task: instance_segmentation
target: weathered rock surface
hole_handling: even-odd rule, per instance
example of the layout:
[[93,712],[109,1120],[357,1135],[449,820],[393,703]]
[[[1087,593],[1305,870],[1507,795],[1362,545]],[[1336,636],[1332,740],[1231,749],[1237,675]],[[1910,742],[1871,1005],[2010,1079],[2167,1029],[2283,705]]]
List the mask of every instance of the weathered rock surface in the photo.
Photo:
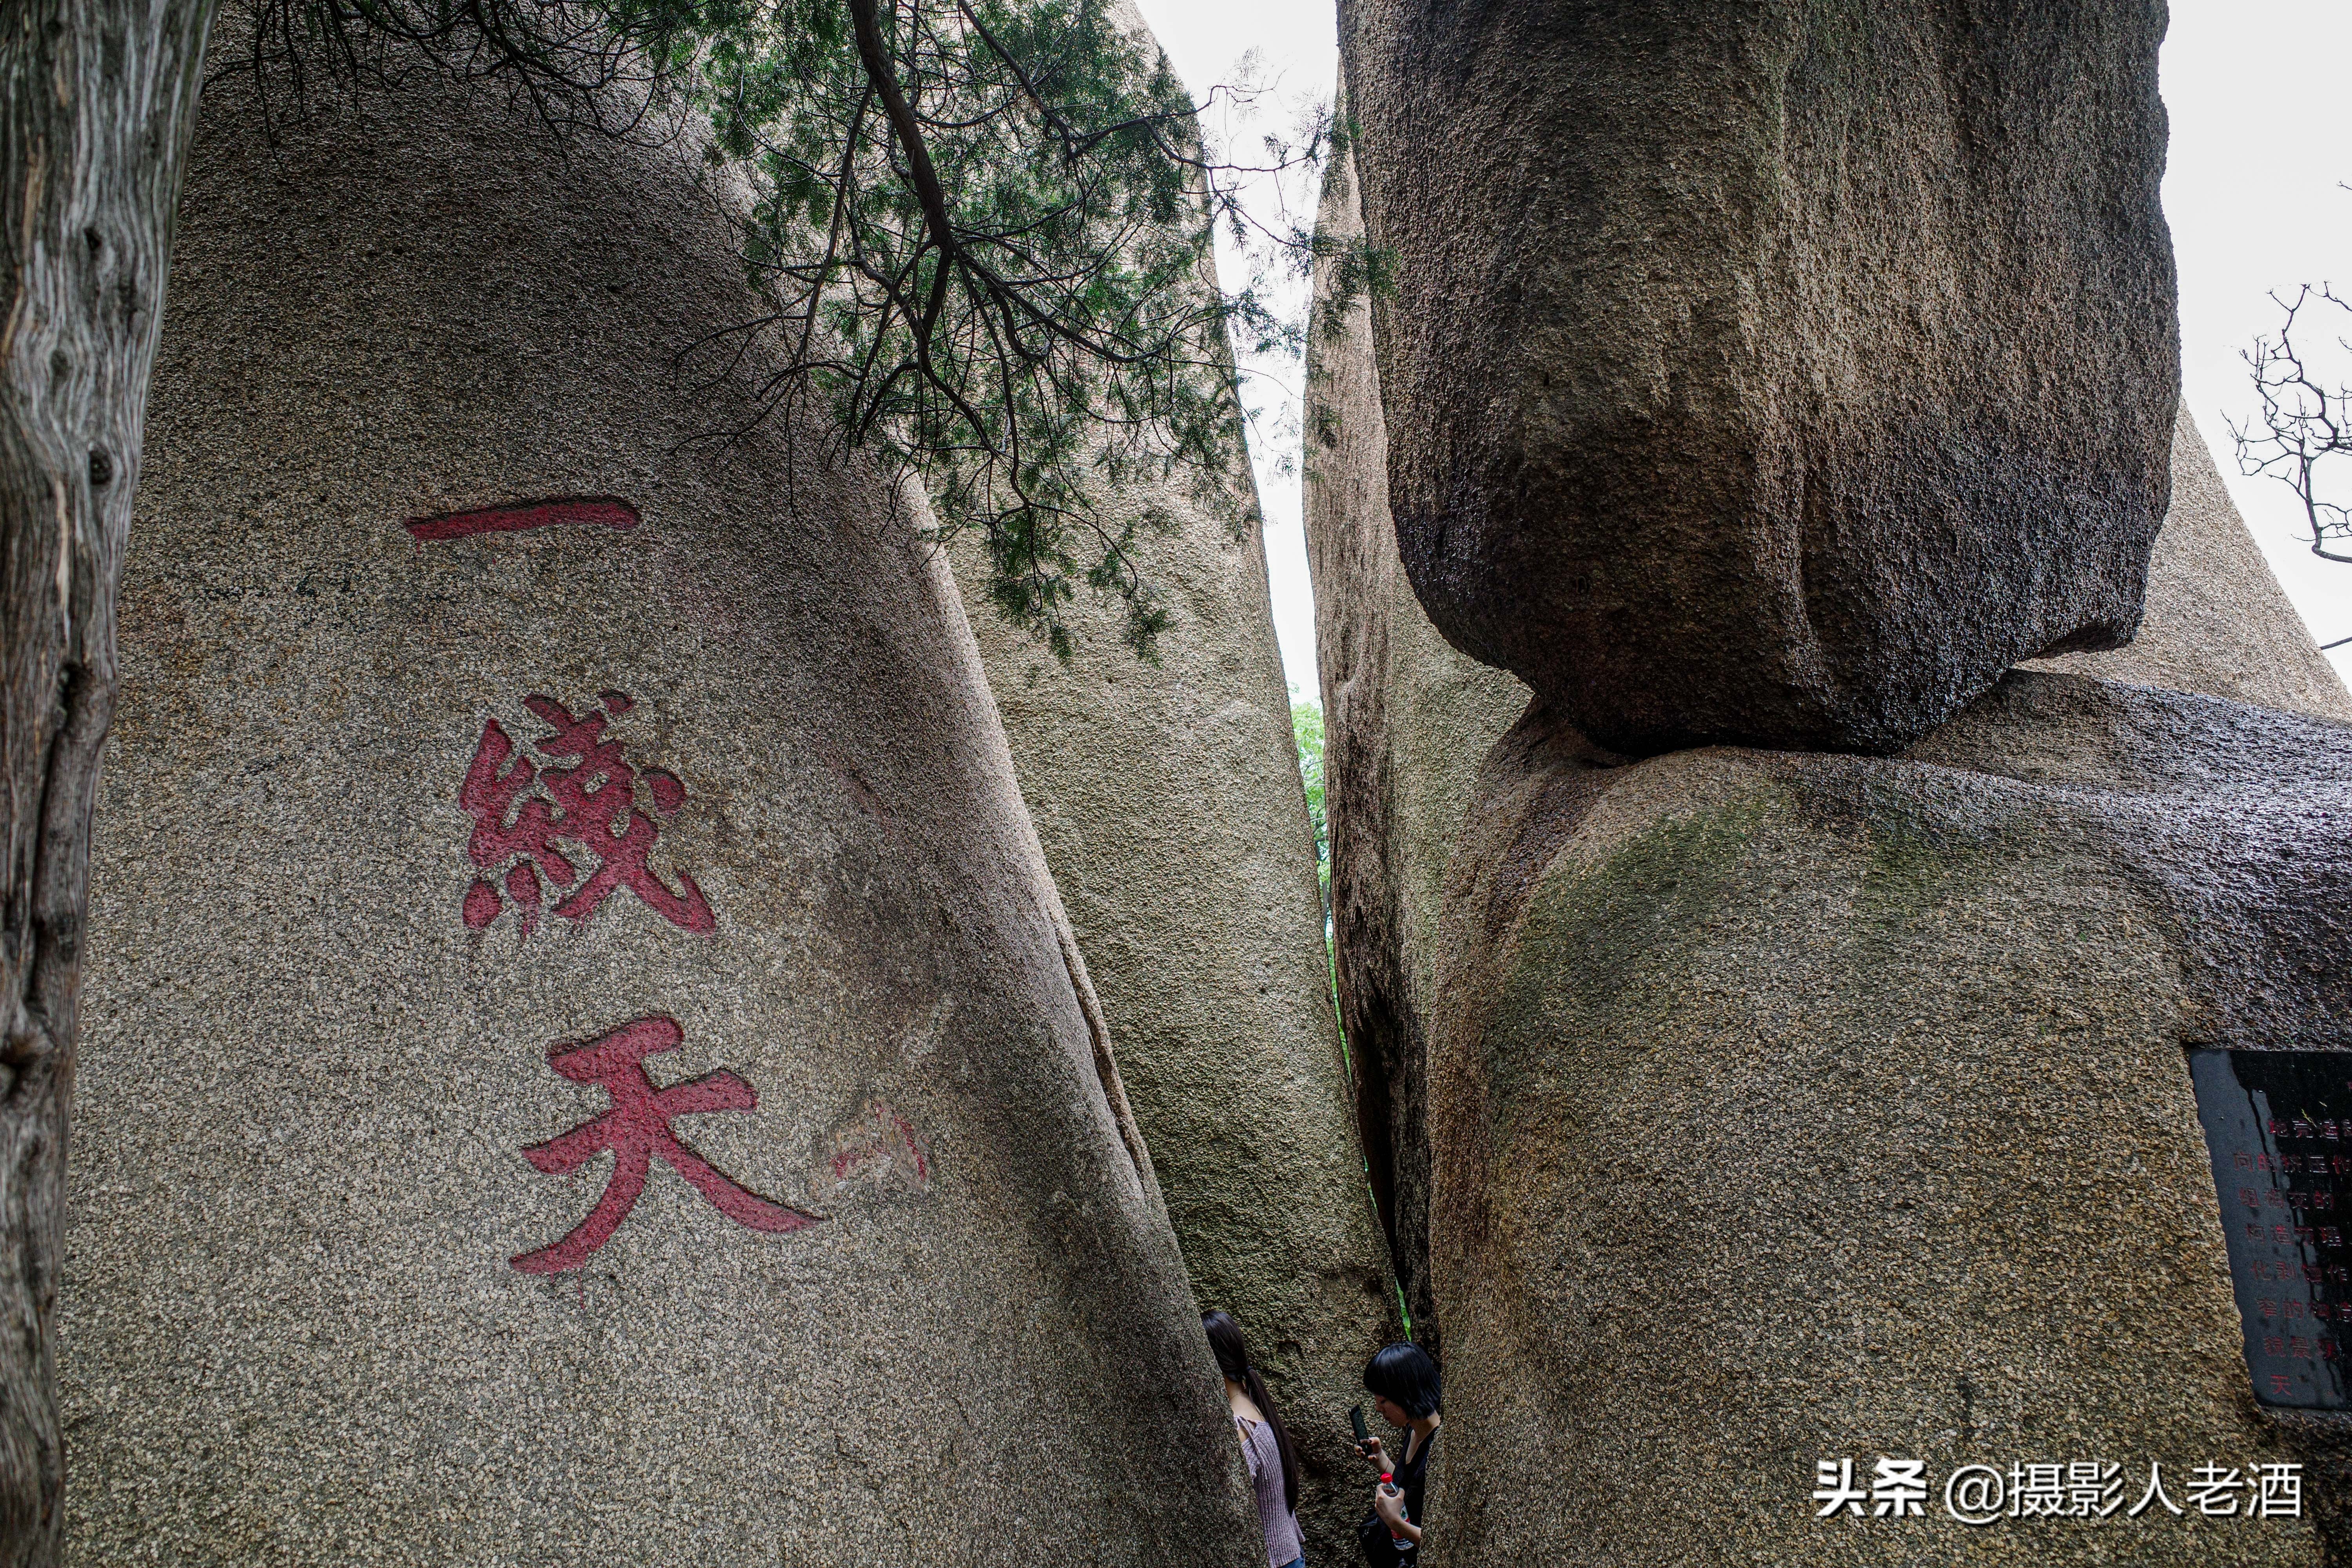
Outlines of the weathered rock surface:
[[[1346,1561],[1365,1507],[1362,1466],[1349,1454],[1348,1406],[1360,1403],[1363,1363],[1395,1331],[1389,1262],[1367,1195],[1331,999],[1320,892],[1256,519],[1216,512],[1180,482],[1130,488],[1117,504],[1159,511],[1168,526],[1146,534],[1141,559],[1171,617],[1148,663],[1120,640],[1121,616],[1098,602],[1073,605],[1074,655],[1067,666],[988,605],[979,541],[959,542],[956,564],[1023,790],[1087,963],[1200,1307],[1233,1312],[1282,1406],[1303,1459],[1299,1514],[1312,1562]],[[1237,454],[1228,487],[1241,513],[1255,493],[1246,460]],[[1140,17],[1120,6],[1124,24],[1148,40]]]
[[[2352,1046],[2352,727],[2235,702],[2021,672],[1900,760],[1708,750],[1602,768],[1573,733],[1532,715],[1494,751],[1451,882],[1431,1056],[1434,1281],[1446,1333],[1450,1455],[1430,1510],[1446,1562],[2316,1563],[2313,1520],[2010,1520],[1973,1531],[1944,1514],[1940,1487],[1958,1465],[2120,1460],[2137,1497],[2153,1459],[2174,1483],[2200,1465],[2313,1459],[2309,1433],[2255,1405],[2184,1046],[2284,1050]],[[1852,1457],[1865,1478],[1880,1455],[1924,1458],[1936,1488],[1923,1519],[1815,1520],[1815,1463]],[[2332,1462],[2306,1472],[2324,1513],[2337,1509]]]
[[1200,1307],[1233,1312],[1284,1410],[1307,1466],[1299,1515],[1315,1561],[1343,1560],[1364,1507],[1360,1466],[1349,1459],[1347,1407],[1361,1401],[1360,1372],[1394,1321],[1388,1259],[1367,1195],[1331,1002],[1315,858],[1268,601],[1263,543],[1255,522],[1238,541],[1225,522],[1169,494],[1175,530],[1150,538],[1150,570],[1172,617],[1150,664],[1119,641],[1120,616],[1102,605],[1080,608],[1068,666],[989,606],[970,555],[962,560],[968,609],[1002,713],[1020,783],[1091,974]]
[[[1400,565],[1387,498],[1387,450],[1367,292],[1335,295],[1341,262],[1336,250],[1319,260],[1307,354],[1305,527],[1314,586],[1326,739],[1325,774],[1337,978],[1369,1165],[1419,1341],[1433,1345],[1439,1330],[1428,1287],[1424,1034],[1446,860],[1485,753],[1524,711],[1530,693],[1515,677],[1458,653],[1432,627]],[[1348,243],[1362,234],[1352,157],[1343,153],[1330,166],[1317,222],[1319,235]]]
[[687,440],[733,421],[747,382],[697,385],[672,358],[688,341],[752,314],[724,222],[695,190],[690,152],[555,146],[491,94],[462,97],[419,72],[395,104],[320,105],[266,145],[234,78],[214,84],[192,173],[124,607],[124,689],[100,825],[61,1346],[76,1562],[279,1564],[1196,1563],[1246,1568],[1263,1554],[1180,1259],[1079,1000],[1082,983],[951,582],[866,474],[827,468],[775,426],[722,448]]
[[1434,624],[1464,652],[1517,672],[1592,739],[1629,754],[1710,742],[1890,752],[1935,726],[2021,658],[2120,644],[2137,624],[2148,551],[2164,512],[2179,365],[2173,269],[2158,195],[2166,132],[2156,73],[2165,11],[2146,0],[2000,9],[1877,3],[1853,7],[1345,0],[1339,31],[1370,233],[1401,260],[1400,291],[1376,311],[1392,506],[1404,564]]
[[2184,408],[2178,417],[2172,457],[2172,501],[2151,557],[2145,618],[2131,645],[2110,652],[2072,654],[2028,665],[2116,681],[2206,694],[2333,719],[2352,720],[2352,697],[2280,586],[2237,510],[2193,420]]

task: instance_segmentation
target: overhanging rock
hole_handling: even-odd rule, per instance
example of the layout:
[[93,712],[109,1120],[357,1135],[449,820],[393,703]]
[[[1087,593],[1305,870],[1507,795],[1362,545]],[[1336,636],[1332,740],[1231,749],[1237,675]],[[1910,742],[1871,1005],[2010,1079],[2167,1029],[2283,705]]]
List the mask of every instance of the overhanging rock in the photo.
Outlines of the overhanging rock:
[[2137,0],[1991,9],[1941,1],[1846,5],[1399,1],[1342,5],[1339,39],[1370,235],[1398,258],[1398,292],[1375,313],[1401,558],[1434,624],[1464,652],[1515,671],[1596,742],[1631,755],[1712,742],[1891,752],[1946,719],[2021,658],[2120,645],[2137,624],[2149,549],[2164,512],[2179,366],[2173,264],[2158,197],[2166,131],[2156,76],[2164,11]]

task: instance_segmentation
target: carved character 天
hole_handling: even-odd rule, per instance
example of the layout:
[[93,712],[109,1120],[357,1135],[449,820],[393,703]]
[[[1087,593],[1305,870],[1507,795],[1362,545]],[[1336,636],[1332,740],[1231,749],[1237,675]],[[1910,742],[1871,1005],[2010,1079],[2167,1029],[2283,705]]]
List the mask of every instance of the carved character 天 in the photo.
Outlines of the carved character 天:
[[665,1089],[656,1089],[643,1064],[646,1058],[678,1048],[683,1030],[673,1018],[657,1015],[640,1018],[591,1041],[558,1047],[548,1056],[551,1066],[568,1079],[605,1089],[611,1107],[594,1119],[522,1152],[535,1168],[551,1175],[570,1173],[609,1149],[615,1162],[605,1191],[587,1217],[558,1241],[509,1260],[520,1271],[551,1275],[578,1268],[609,1239],[643,1194],[655,1157],[668,1164],[730,1219],[752,1230],[779,1235],[803,1227],[823,1217],[757,1195],[726,1176],[678,1139],[669,1124],[676,1116],[728,1110],[751,1111],[758,1105],[757,1093],[742,1077],[724,1069]]
[[[681,870],[674,889],[649,866],[649,855],[660,832],[656,821],[675,816],[686,799],[685,785],[666,769],[633,767],[621,742],[605,736],[606,725],[635,705],[624,693],[601,692],[600,706],[577,718],[553,699],[534,693],[524,705],[551,728],[534,749],[555,765],[542,765],[521,751],[497,719],[487,720],[457,801],[476,821],[467,851],[480,871],[465,894],[461,913],[469,929],[484,930],[512,902],[526,937],[538,926],[543,883],[563,896],[553,912],[577,923],[590,918],[615,890],[625,889],[671,924],[698,935],[713,931],[716,919],[694,879]],[[563,847],[572,846],[592,864],[585,877]],[[638,782],[643,781],[653,815],[636,808]],[[507,868],[498,882],[486,874]]]

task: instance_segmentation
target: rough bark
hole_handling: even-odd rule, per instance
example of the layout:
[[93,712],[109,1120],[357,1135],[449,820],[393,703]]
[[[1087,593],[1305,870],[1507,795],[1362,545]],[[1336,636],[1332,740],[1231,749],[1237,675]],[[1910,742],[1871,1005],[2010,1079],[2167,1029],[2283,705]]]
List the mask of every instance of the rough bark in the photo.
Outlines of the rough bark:
[[155,351],[181,174],[213,0],[11,0],[0,9],[0,232],[10,302],[0,332],[0,735],[6,837],[5,925],[0,925],[0,1563],[50,1563],[58,1561],[64,1458],[55,1393],[53,1331],[92,800],[115,690],[115,597],[138,474],[147,384]]

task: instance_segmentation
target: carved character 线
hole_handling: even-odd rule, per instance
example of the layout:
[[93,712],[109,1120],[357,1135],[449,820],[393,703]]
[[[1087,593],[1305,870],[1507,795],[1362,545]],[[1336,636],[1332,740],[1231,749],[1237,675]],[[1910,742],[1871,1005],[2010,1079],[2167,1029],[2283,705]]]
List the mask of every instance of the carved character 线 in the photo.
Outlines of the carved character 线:
[[[659,831],[654,816],[635,808],[635,783],[644,778],[656,816],[672,817],[685,802],[685,786],[675,775],[659,768],[635,769],[625,760],[624,746],[603,733],[610,719],[629,711],[634,702],[616,690],[599,694],[603,706],[576,718],[560,703],[541,694],[525,698],[526,706],[552,730],[535,743],[541,754],[572,765],[541,767],[523,756],[499,721],[488,719],[457,801],[477,821],[468,843],[469,858],[485,872],[512,860],[502,879],[506,897],[514,900],[526,937],[539,923],[542,873],[557,890],[572,889],[554,910],[572,921],[585,921],[616,889],[626,888],[670,923],[699,935],[716,929],[712,910],[691,876],[680,871],[677,890],[668,887],[647,863]],[[494,921],[504,907],[497,884],[478,876],[466,893],[462,910],[467,925],[479,931]],[[576,844],[597,862],[586,880],[558,844]]]

